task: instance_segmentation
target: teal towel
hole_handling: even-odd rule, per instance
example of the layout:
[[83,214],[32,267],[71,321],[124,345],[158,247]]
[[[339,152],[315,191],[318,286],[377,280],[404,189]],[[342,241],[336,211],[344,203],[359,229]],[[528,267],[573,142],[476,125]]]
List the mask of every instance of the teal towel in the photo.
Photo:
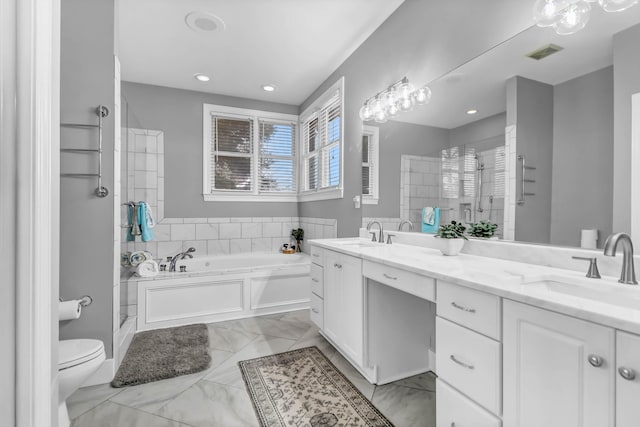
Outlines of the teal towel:
[[147,207],[146,203],[141,201],[137,204],[138,208],[138,213],[137,217],[141,232],[141,237],[143,242],[147,242],[153,240],[153,234],[152,230],[149,226],[147,219]]
[[[425,207],[422,211],[422,216],[421,221],[422,225],[421,230],[424,233],[429,233],[436,234],[439,228],[440,214],[440,208],[429,208]],[[432,210],[432,216],[427,214]],[[429,216],[429,218],[425,217]]]
[[126,241],[131,242],[135,241],[135,237],[132,233],[133,223],[132,224],[133,216],[133,209],[136,209],[135,205],[131,203],[130,202],[127,206],[127,220],[126,237]]

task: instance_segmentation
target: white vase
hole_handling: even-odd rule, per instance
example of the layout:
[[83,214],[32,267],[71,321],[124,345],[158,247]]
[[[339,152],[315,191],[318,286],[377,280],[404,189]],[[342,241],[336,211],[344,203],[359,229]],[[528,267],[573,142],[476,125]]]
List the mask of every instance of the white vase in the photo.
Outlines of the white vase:
[[443,255],[448,256],[455,256],[459,254],[464,245],[465,240],[462,238],[456,238],[452,239],[442,238],[435,236],[438,243],[439,248]]

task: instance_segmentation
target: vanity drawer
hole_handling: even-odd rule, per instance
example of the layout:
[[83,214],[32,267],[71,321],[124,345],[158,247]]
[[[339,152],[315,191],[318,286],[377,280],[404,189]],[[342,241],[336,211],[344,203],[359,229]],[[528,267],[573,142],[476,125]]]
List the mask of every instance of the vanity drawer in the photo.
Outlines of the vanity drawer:
[[495,339],[500,341],[501,331],[500,323],[501,321],[500,298],[499,297],[469,288],[457,285],[444,281],[438,281],[437,296],[437,315],[464,326]]
[[324,298],[323,273],[323,267],[312,263],[310,268],[311,288],[312,292],[319,297]]
[[321,248],[315,245],[311,245],[310,253],[311,255],[311,262],[319,265],[324,265],[324,250]]
[[321,329],[323,329],[324,311],[324,303],[323,299],[312,293],[310,304],[310,317],[311,321],[317,325]]
[[393,267],[369,261],[363,261],[363,276],[394,288],[430,301],[435,301],[435,280],[431,278],[420,275]]
[[438,378],[436,381],[436,427],[501,427],[501,420],[472,401]]
[[436,317],[436,363],[438,376],[487,409],[496,414],[500,414],[501,406],[501,344],[491,339],[441,318]]

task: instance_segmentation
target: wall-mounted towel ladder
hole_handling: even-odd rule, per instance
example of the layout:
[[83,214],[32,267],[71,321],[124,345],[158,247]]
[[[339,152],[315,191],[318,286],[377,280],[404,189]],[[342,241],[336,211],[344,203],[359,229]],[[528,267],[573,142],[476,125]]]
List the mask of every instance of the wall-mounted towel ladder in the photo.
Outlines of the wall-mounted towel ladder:
[[64,148],[60,149],[61,152],[72,153],[96,153],[98,156],[98,169],[97,173],[61,173],[61,176],[66,177],[86,178],[87,177],[97,177],[97,187],[95,191],[96,196],[103,198],[109,194],[109,190],[104,186],[102,184],[102,145],[103,139],[102,135],[103,125],[103,119],[109,116],[109,109],[105,106],[99,105],[96,110],[96,114],[98,117],[98,124],[61,123],[60,126],[63,127],[83,129],[89,129],[96,128],[98,131],[98,149],[72,148]]
[[521,192],[520,196],[517,201],[518,205],[524,205],[526,200],[526,196],[535,196],[535,193],[527,192],[525,187],[527,183],[534,183],[537,181],[526,177],[526,170],[535,170],[536,167],[526,165],[526,160],[524,155],[518,155],[518,159],[521,163]]

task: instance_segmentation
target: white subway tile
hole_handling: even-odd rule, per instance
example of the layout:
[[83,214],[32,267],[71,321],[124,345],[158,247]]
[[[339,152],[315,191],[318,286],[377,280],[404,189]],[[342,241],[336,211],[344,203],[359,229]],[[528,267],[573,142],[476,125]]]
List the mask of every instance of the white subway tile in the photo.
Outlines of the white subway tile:
[[157,178],[157,186],[158,196],[157,194],[158,200],[163,200],[165,199],[164,194],[165,196],[164,185],[165,179],[163,178]]
[[281,223],[263,223],[262,226],[262,236],[265,237],[280,237],[282,232],[282,228]]
[[196,224],[196,240],[211,240],[218,239],[219,235],[219,224],[211,224],[208,223],[204,224]]
[[251,218],[249,217],[231,217],[233,218],[229,218],[230,222],[235,223],[246,223],[251,222]]
[[251,239],[233,239],[229,241],[230,254],[241,253],[247,253],[251,252],[252,244]]
[[219,239],[232,239],[241,238],[241,224],[237,223],[223,223],[219,225]]
[[146,139],[146,152],[149,153],[157,153],[157,140],[156,136],[151,135],[153,136],[147,136]]
[[195,224],[171,224],[171,241],[182,240],[195,240]]
[[207,218],[184,218],[184,223],[187,224],[192,224],[207,223]]
[[230,245],[229,244],[229,240],[208,240],[207,243],[207,253],[210,255],[217,255],[228,254]]
[[168,242],[158,242],[158,256],[162,258],[166,259],[167,256],[173,256],[182,251],[182,241],[170,241]]
[[158,172],[158,176],[160,177],[164,177],[165,175],[164,170],[164,155],[162,154],[158,154],[156,155],[157,159],[154,171],[155,170],[159,171]]
[[187,241],[182,241],[182,250],[185,251],[192,247],[196,249],[196,252],[192,256],[202,257],[208,255],[208,245],[207,241],[196,241],[191,240]]
[[249,223],[241,223],[242,229],[242,238],[245,239],[255,238],[259,238],[263,237],[262,224],[258,223]]
[[209,217],[207,222],[210,223],[228,223],[230,222],[230,218],[225,218]]
[[184,223],[184,222],[183,218],[164,218],[162,221],[163,223],[168,224],[180,224]]
[[153,228],[154,240],[159,242],[170,241],[171,239],[171,225],[167,224],[158,224]]
[[254,222],[261,222],[263,223],[268,222],[272,222],[273,220],[273,218],[271,217],[253,217],[252,220]]
[[257,238],[255,239],[250,239],[252,240],[252,244],[251,251],[254,252],[268,252],[272,250],[271,247],[272,243],[271,238]]

